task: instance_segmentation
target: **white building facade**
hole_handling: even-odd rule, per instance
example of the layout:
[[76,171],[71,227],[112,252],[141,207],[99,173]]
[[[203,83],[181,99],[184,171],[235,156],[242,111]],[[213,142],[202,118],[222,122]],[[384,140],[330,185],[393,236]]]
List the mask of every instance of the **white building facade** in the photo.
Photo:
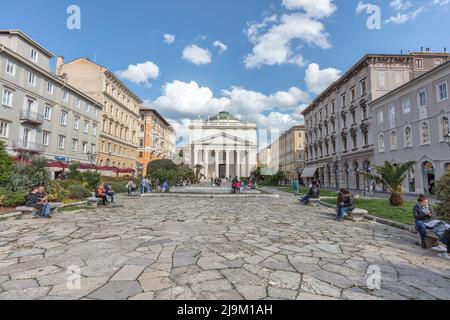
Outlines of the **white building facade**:
[[199,120],[193,121],[189,127],[190,133],[190,142],[189,146],[190,160],[190,166],[193,168],[199,164],[204,168],[200,171],[205,179],[213,178],[249,177],[257,164],[257,123],[243,122],[227,112],[220,112],[218,115],[205,121]]

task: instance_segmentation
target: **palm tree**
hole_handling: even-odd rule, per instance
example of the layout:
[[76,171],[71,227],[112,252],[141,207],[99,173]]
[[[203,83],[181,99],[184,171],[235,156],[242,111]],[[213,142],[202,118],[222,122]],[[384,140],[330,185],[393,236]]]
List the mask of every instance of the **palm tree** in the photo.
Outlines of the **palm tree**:
[[384,184],[389,188],[391,193],[390,200],[390,204],[393,206],[399,207],[403,205],[403,192],[402,185],[407,176],[408,171],[415,165],[415,161],[408,162],[404,164],[392,164],[386,160],[384,167],[380,167],[376,166],[374,169],[377,174],[364,173],[367,178],[375,180]]
[[202,165],[198,164],[194,166],[197,179],[198,181],[200,177],[200,175],[201,170],[205,169],[204,168]]

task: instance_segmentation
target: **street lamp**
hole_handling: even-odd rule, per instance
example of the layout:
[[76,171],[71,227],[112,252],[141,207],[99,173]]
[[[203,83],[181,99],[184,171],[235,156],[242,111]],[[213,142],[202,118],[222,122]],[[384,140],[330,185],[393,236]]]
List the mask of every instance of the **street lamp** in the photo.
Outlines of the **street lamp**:
[[88,153],[87,151],[87,155],[89,162],[90,160],[91,166],[92,166],[94,162],[95,162],[98,155],[99,154],[94,153],[89,151]]

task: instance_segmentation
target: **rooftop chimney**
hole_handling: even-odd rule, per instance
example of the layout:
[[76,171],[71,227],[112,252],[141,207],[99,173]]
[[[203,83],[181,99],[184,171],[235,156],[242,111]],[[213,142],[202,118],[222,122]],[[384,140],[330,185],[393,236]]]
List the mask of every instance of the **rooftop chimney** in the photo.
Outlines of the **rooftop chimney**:
[[64,63],[64,57],[61,55],[60,54],[57,58],[56,67],[56,74],[57,76],[61,76],[62,74],[62,67]]

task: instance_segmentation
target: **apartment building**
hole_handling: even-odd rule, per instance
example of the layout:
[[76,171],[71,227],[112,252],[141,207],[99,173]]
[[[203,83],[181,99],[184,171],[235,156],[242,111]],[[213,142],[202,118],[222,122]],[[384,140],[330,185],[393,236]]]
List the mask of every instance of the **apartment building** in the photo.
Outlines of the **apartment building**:
[[85,58],[81,58],[64,64],[64,57],[58,57],[57,66],[57,74],[67,79],[68,83],[82,91],[103,105],[103,110],[99,137],[98,142],[99,147],[98,152],[98,165],[102,166],[138,170],[137,158],[138,140],[138,132],[141,124],[140,120],[139,109],[142,102],[140,98],[135,94],[120,80],[110,70],[91,61]]
[[160,113],[153,109],[144,108],[140,108],[141,124],[139,134],[138,160],[139,164],[139,174],[147,175],[147,167],[150,162],[161,159],[170,159],[174,158],[176,150],[175,141],[175,132],[173,128]]
[[73,161],[84,163],[90,163],[90,155],[97,153],[98,146],[99,122],[102,111],[102,105],[76,88],[67,83],[63,78],[55,76],[51,70],[50,63],[54,55],[27,35],[18,30],[0,30],[0,139],[6,143],[8,152],[14,155],[23,154],[41,154],[49,159],[68,162]]
[[305,126],[301,125],[298,125],[291,128],[282,134],[271,146],[271,152],[272,156],[271,163],[272,167],[278,171],[285,172],[289,181],[292,181],[300,178],[300,175],[304,167],[305,159]]
[[408,177],[403,186],[405,192],[419,194],[434,194],[435,181],[450,170],[450,134],[449,130],[450,108],[449,92],[450,74],[450,61],[439,66],[372,102],[371,107],[376,119],[372,127],[371,133],[375,142],[375,165],[382,166],[387,161],[394,163],[403,163],[407,161],[415,161],[416,163],[413,169],[409,171]]
[[306,130],[306,156],[307,166],[302,175],[303,179],[318,180],[326,187],[347,188],[361,190],[365,187],[362,171],[369,171],[375,162],[373,137],[370,133],[374,115],[370,107],[370,103],[424,73],[445,62],[449,59],[448,53],[435,53],[428,51],[403,55],[377,54],[369,54],[365,56],[353,66],[339,79],[332,84],[311,103],[302,113],[305,118]]
[[257,158],[257,166],[264,169],[273,167],[272,166],[272,150],[271,146],[268,146],[258,153]]

